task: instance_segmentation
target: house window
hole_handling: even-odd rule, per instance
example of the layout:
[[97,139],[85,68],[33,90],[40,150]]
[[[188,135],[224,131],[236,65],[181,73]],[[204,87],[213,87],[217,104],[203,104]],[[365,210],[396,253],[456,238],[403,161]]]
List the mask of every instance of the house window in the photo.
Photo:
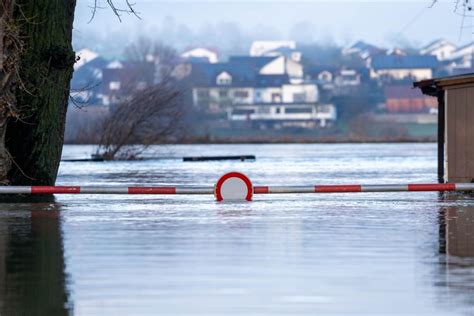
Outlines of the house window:
[[232,77],[229,73],[225,72],[223,72],[217,76],[216,81],[217,85],[231,85],[232,83]]
[[305,97],[305,93],[294,93],[293,96],[293,102],[304,102],[306,98]]
[[208,99],[209,97],[209,90],[199,90],[198,93],[198,98],[201,99]]
[[117,81],[113,81],[109,83],[109,89],[112,90],[119,90],[121,86],[121,83]]
[[219,90],[219,97],[221,98],[225,98],[229,95],[228,94],[227,90]]
[[326,83],[328,83],[332,81],[332,75],[331,73],[327,71],[323,71],[318,75],[318,79],[323,82]]
[[233,115],[250,115],[255,113],[255,110],[253,109],[234,109],[232,112]]
[[278,109],[277,107],[275,113],[278,114],[282,113],[281,112],[281,110],[278,106]]
[[247,98],[249,95],[248,91],[242,90],[238,90],[234,92],[234,97],[239,98]]
[[312,112],[312,108],[304,107],[306,108],[286,108],[285,111],[286,114],[311,114]]
[[317,111],[320,113],[331,113],[332,109],[332,106],[328,105],[322,105],[317,108]]
[[272,96],[272,102],[281,102],[281,94],[279,93],[272,93],[271,98]]

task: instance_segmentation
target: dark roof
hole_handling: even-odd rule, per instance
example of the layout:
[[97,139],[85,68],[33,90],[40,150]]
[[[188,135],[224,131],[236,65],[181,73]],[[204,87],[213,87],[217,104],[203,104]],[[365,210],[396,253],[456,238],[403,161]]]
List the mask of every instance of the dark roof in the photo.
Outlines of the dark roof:
[[359,40],[350,47],[350,48],[355,49],[361,50],[372,49],[380,49],[374,45],[367,43],[361,40]]
[[313,76],[318,74],[324,71],[327,71],[333,74],[336,74],[341,68],[342,67],[332,66],[331,65],[325,66],[321,65],[317,65],[315,66],[311,66],[307,68],[306,67],[305,73]]
[[124,68],[107,68],[103,69],[103,80],[104,84],[103,88],[107,91],[108,87],[108,83],[115,81],[120,81],[124,86],[132,84],[135,81],[142,81],[146,82],[150,84],[153,83],[155,75],[155,67],[154,63],[150,62],[131,62],[127,61],[125,62],[121,62],[124,66]]
[[385,99],[415,99],[424,98],[423,94],[422,93],[419,89],[415,89],[409,86],[403,85],[398,85],[396,86],[389,86],[385,87],[384,92]]
[[192,67],[191,80],[196,86],[207,87],[213,87],[217,86],[216,79],[219,74],[226,72],[232,76],[232,80],[231,87],[253,87],[257,86],[261,87],[280,86],[290,81],[287,75],[260,75],[259,70],[264,66],[273,60],[279,57],[259,57],[235,56],[230,58],[228,63],[223,63],[208,64],[202,63],[194,63]]
[[277,52],[283,55],[288,56],[297,51],[298,50],[290,48],[285,46],[284,46],[271,50],[270,50],[266,53],[271,52]]
[[83,89],[87,87],[95,86],[101,83],[102,77],[102,69],[105,68],[109,61],[101,57],[98,57],[85,64],[78,69],[74,71],[73,76],[71,83],[71,89]]
[[349,49],[359,51],[357,52],[367,54],[371,56],[381,54],[387,51],[385,50],[387,49],[380,48],[374,45],[367,43],[363,41],[359,40],[350,47]]
[[452,72],[452,74],[456,76],[469,74],[474,72],[474,68],[454,68]]
[[231,56],[229,59],[229,63],[232,64],[245,64],[253,67],[260,68],[261,68],[275,59],[279,57],[277,56],[256,56],[258,57],[250,56]]
[[406,56],[388,55],[374,56],[371,63],[372,68],[377,70],[378,69],[417,69],[428,68],[432,69],[438,67],[438,62],[436,57],[431,55],[410,55]]
[[216,79],[219,74],[226,72],[232,76],[232,82],[231,86],[243,87],[248,86],[254,86],[255,84],[256,73],[253,67],[243,64],[239,65],[234,63],[224,63],[206,64],[203,63],[199,64],[193,64],[192,68],[191,79],[196,86],[209,87],[217,86]]

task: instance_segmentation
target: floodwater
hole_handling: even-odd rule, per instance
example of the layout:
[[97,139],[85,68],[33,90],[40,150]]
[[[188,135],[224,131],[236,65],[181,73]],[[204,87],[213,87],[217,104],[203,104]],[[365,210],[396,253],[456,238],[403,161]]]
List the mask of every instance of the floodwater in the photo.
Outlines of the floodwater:
[[[431,192],[307,195],[256,195],[253,202],[237,203],[216,203],[211,196],[57,196],[55,202],[0,204],[0,315],[281,315],[401,314],[406,315],[474,315],[474,197],[445,197]],[[148,153],[165,159],[130,162],[65,162],[61,165],[58,185],[213,185],[220,175],[228,171],[245,172],[256,185],[303,185],[326,184],[436,182],[436,144],[323,144],[319,145],[200,145],[158,146]],[[182,162],[179,157],[191,155],[216,155],[255,154],[258,160],[245,162]],[[94,151],[90,146],[65,146],[64,158],[82,158]]]

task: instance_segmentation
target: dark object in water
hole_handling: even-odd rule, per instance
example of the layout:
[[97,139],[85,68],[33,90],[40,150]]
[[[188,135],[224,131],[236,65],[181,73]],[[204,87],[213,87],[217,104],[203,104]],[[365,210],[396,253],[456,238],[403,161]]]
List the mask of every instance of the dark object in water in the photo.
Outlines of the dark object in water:
[[103,157],[101,155],[97,155],[93,154],[92,156],[91,154],[91,158],[79,159],[63,159],[60,161],[67,162],[101,162],[105,161]]
[[242,155],[240,156],[210,156],[190,157],[183,157],[183,161],[187,162],[206,161],[212,161],[231,160],[238,160],[242,161],[249,160],[256,160],[256,157],[253,155]]

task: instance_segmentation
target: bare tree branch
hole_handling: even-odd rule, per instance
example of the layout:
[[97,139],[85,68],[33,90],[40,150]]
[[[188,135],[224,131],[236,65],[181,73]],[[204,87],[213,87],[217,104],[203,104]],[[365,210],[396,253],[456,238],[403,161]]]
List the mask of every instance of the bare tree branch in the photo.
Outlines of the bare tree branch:
[[[122,14],[130,14],[140,19],[139,13],[135,10],[135,3],[131,3],[130,0],[123,0],[124,2],[123,6],[120,6],[122,7],[116,5],[116,0],[106,0],[104,1],[108,4],[107,5],[113,12],[116,15],[120,22],[122,21]],[[91,23],[92,21],[95,17],[98,9],[104,9],[107,7],[101,5],[101,0],[94,0],[94,2],[92,6],[91,7],[91,17],[88,23]]]
[[439,0],[432,0],[432,2],[429,6],[429,8],[433,8],[435,6],[438,1]]
[[[110,113],[103,123],[97,154],[108,160],[117,159],[137,159],[138,155],[150,146],[164,141],[181,129],[183,121],[184,112],[182,106],[182,102],[179,102],[180,88],[172,76],[173,64],[167,64],[168,61],[176,61],[174,50],[164,45],[153,45],[144,40],[140,40],[134,45],[127,48],[127,55],[136,62],[155,66],[156,70],[161,74],[159,80],[150,86],[137,88],[137,83],[141,81],[140,78],[132,78],[121,94],[119,102],[111,106]],[[148,60],[150,53],[157,59],[152,63]]]

